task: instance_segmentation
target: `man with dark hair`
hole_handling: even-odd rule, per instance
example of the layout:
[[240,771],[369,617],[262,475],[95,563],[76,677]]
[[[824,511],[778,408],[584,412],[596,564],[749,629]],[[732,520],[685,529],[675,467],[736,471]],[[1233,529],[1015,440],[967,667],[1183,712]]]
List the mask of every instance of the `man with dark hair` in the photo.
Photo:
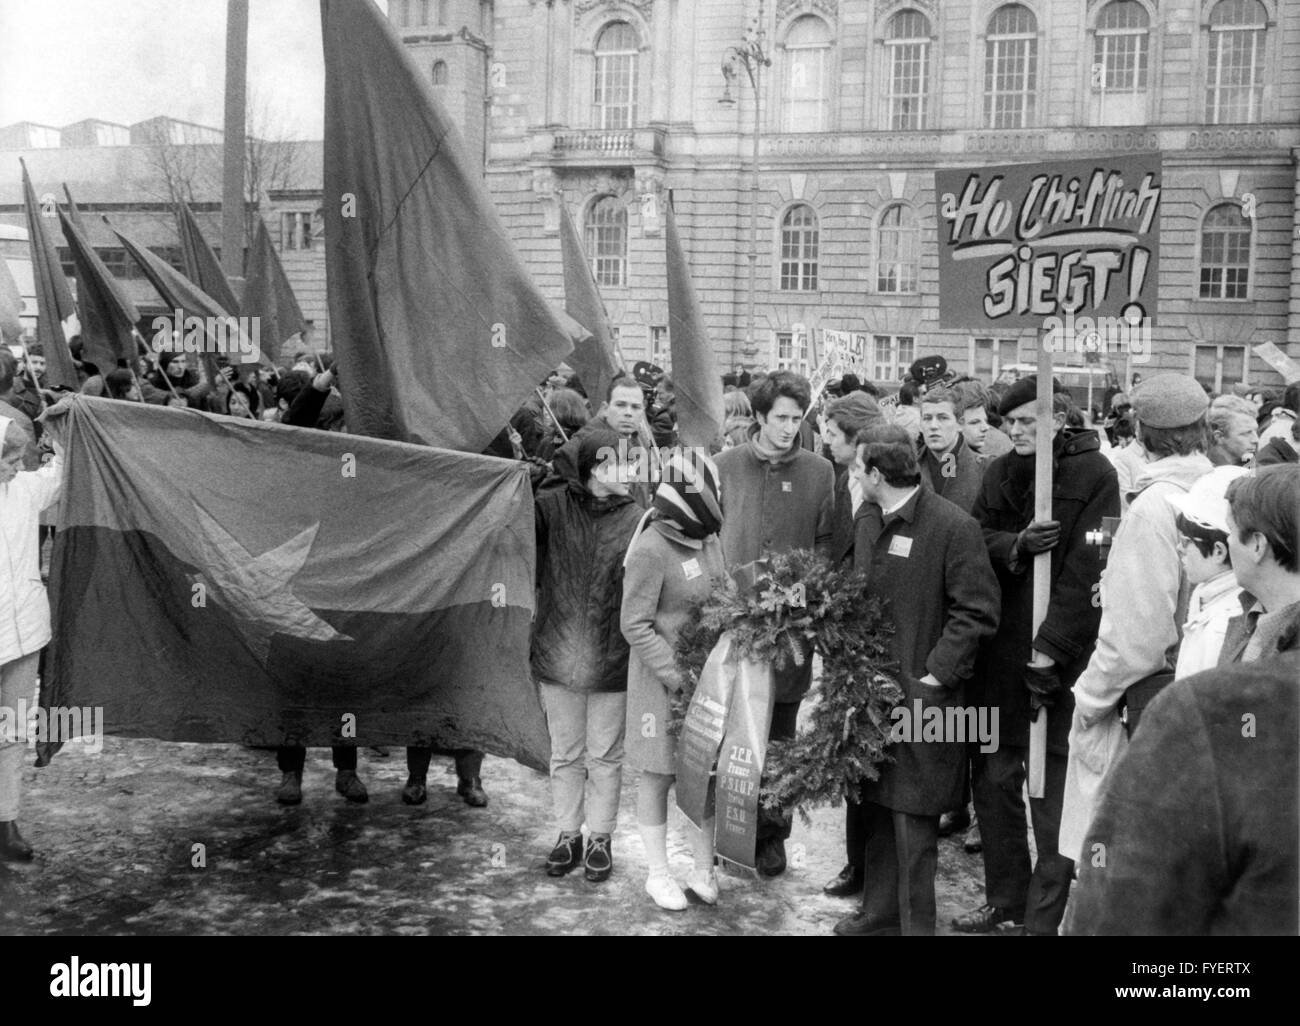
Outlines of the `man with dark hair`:
[[[766,557],[798,549],[814,549],[829,556],[834,524],[834,473],[830,462],[799,445],[800,430],[812,399],[808,380],[789,371],[777,371],[752,389],[752,403],[757,425],[749,443],[723,451],[716,459],[727,513],[721,534],[724,559],[731,574],[752,572],[752,564]],[[799,666],[789,666],[777,672],[774,682],[774,708],[770,738],[792,739],[800,702],[811,686],[811,658]],[[791,814],[763,807],[760,812],[757,859],[759,872],[772,877],[785,871],[784,841],[791,834]]]
[[961,427],[961,418],[964,411],[957,393],[941,384],[936,384],[927,389],[921,400],[921,434],[918,446],[922,471],[934,491],[969,513],[979,491],[985,468],[985,460],[965,443]]
[[35,378],[36,386],[42,389],[46,388],[45,375],[47,364],[43,346],[39,343],[34,343],[26,347],[26,359],[27,373]]
[[[960,709],[981,640],[993,634],[998,624],[998,588],[978,524],[967,513],[923,486],[911,435],[894,425],[880,425],[861,433],[854,466],[869,512],[857,522],[853,567],[869,577],[871,593],[885,600],[895,629],[889,645],[905,695],[904,708]],[[880,779],[862,785],[860,809],[865,883],[861,911],[835,924],[838,935],[932,935],[935,928],[935,874],[937,866],[939,816],[960,802],[965,772],[966,738],[922,736],[919,723],[889,748],[892,761],[880,767]]]
[[1243,613],[1229,621],[1219,664],[1236,661],[1249,662],[1268,658],[1281,652],[1300,650],[1300,465],[1281,465],[1260,469],[1255,476],[1236,479],[1228,487],[1228,547],[1234,573],[1243,591],[1241,598]]
[[1141,442],[1149,457],[1126,514],[1114,538],[1099,589],[1101,620],[1096,645],[1087,666],[1074,685],[1075,711],[1069,739],[1070,750],[1060,835],[1060,854],[1077,861],[1086,856],[1083,843],[1102,780],[1126,744],[1126,729],[1120,718],[1121,702],[1134,684],[1172,673],[1188,596],[1178,549],[1177,513],[1165,496],[1185,492],[1213,467],[1205,454],[1207,398],[1199,383],[1189,376],[1164,373],[1144,380],[1131,394]]
[[1300,677],[1300,655],[1292,654],[1246,665],[1221,666],[1169,685],[1148,707],[1128,749],[1106,783],[1087,839],[1088,849],[1106,857],[1081,861],[1078,890],[1066,932],[1072,935],[1225,937],[1296,936],[1300,903],[1300,825],[1297,821],[1300,739],[1296,682]]
[[[1073,874],[1073,862],[1057,848],[1073,709],[1070,688],[1089,662],[1102,614],[1092,600],[1103,567],[1096,548],[1087,544],[1087,534],[1120,511],[1116,470],[1102,454],[1096,431],[1067,427],[1070,397],[1053,395],[1053,420],[1043,425],[1037,419],[1037,379],[1031,376],[1017,381],[1005,395],[1000,413],[1009,422],[1014,451],[991,463],[971,512],[980,525],[1000,587],[1000,621],[997,634],[981,651],[968,697],[975,705],[997,708],[1001,742],[995,752],[971,751],[972,781],[976,817],[980,825],[985,878],[985,904],[952,920],[957,931],[985,933],[1021,924],[1028,935],[1055,935],[1064,911]],[[1022,789],[1027,778],[1030,723],[1039,716],[1046,718],[1047,748],[1043,796],[1029,798],[1037,858],[1031,868]],[[1053,442],[1052,512],[1049,520],[1034,519],[1037,433],[1050,430]],[[1051,552],[1050,589],[1046,618],[1033,630],[1034,556]]]
[[991,423],[990,415],[996,417],[997,403],[987,389],[979,382],[971,378],[962,378],[954,381],[948,386],[956,398],[954,406],[961,409],[960,417],[963,436],[967,445],[976,453],[982,455],[987,460],[992,460],[1011,451],[1013,447],[1007,436]]

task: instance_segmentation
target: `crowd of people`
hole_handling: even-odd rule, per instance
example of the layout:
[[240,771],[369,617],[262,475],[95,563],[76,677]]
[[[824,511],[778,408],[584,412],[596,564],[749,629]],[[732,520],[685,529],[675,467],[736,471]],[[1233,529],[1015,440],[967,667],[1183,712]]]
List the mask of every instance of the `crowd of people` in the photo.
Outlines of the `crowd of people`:
[[[734,370],[723,379],[726,420],[711,452],[678,444],[672,379],[643,362],[591,397],[576,377],[554,374],[514,416],[486,453],[529,464],[536,499],[537,602],[530,661],[550,733],[552,809],[558,836],[544,872],[610,878],[624,766],[637,773],[636,813],[650,901],[666,911],[719,900],[712,820],[691,828],[692,868],[681,885],[668,863],[668,802],[677,766],[669,699],[685,685],[674,651],[680,629],[727,574],[742,579],[770,555],[806,549],[867,576],[871,592],[889,601],[895,673],[908,705],[996,710],[1000,737],[990,752],[953,738],[896,741],[879,777],[845,806],[845,867],[824,889],[859,904],[834,927],[839,935],[935,933],[938,838],[964,829],[967,850],[983,854],[986,899],[951,922],[962,933],[1296,931],[1296,709],[1288,707],[1300,665],[1300,382],[1277,394],[1242,387],[1215,397],[1186,375],[1159,373],[1087,410],[1064,388],[1053,391],[1050,422],[1039,421],[1037,378],[989,384],[949,372],[941,357],[917,361],[895,395],[847,374],[818,393],[796,372]],[[55,458],[41,465],[42,368],[35,348],[23,364],[0,351],[0,510],[9,558],[0,591],[0,706],[35,690],[38,654],[50,640],[48,609],[38,584],[38,515],[58,496],[60,439],[47,431]],[[222,368],[216,381],[178,354],[100,375],[75,349],[87,394],[341,431],[344,411],[334,364],[304,351],[289,370]],[[814,678],[812,658],[775,670],[770,739],[792,738]],[[32,857],[17,828],[19,746],[0,744],[0,856]],[[765,877],[785,872],[793,811],[762,803],[754,863]],[[335,747],[336,788],[347,801],[367,801],[354,746]],[[1051,435],[1051,517],[1035,517],[1035,452],[1040,433]],[[280,747],[278,802],[300,803],[304,749]],[[453,753],[463,799],[482,807],[481,752]],[[410,749],[403,802],[423,803],[432,749]],[[1047,563],[1050,596],[1042,623],[1034,624],[1035,563]],[[1044,766],[1032,767],[1030,734],[1041,719],[1047,728]],[[1238,708],[1262,720],[1247,758]],[[1043,776],[1042,795],[1023,796],[1035,769]]]

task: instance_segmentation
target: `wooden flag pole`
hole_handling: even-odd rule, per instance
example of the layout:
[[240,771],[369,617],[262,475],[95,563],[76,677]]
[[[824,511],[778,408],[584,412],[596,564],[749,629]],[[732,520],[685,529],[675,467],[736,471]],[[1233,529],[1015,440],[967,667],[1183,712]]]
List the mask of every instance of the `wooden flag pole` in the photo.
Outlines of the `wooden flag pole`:
[[569,442],[569,437],[563,427],[554,413],[539,386],[534,388],[546,411],[550,416],[557,429],[560,433],[564,443]]
[[[1053,391],[1052,354],[1045,342],[1045,333],[1041,328],[1038,337],[1036,422],[1036,444],[1034,490],[1035,501],[1034,520],[1052,520]],[[1048,710],[1040,708],[1034,712],[1030,727],[1028,767],[1028,787],[1030,798],[1043,798],[1045,791],[1045,772]],[[1046,617],[1050,599],[1052,554],[1050,550],[1035,555],[1033,566],[1033,593],[1031,638],[1035,636]],[[1046,665],[1046,657],[1031,648],[1031,665]]]

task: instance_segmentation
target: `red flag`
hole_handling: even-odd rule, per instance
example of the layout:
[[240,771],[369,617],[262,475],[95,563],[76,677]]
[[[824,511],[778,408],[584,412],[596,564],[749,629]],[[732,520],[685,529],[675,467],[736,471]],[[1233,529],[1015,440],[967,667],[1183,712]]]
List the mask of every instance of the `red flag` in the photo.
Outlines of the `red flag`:
[[203,238],[201,231],[188,205],[183,201],[179,201],[176,206],[178,230],[187,277],[220,304],[221,308],[233,316],[238,316],[241,311],[239,301],[214,252]]
[[483,450],[542,379],[565,359],[585,331],[541,296],[518,257],[449,114],[435,96],[426,71],[417,66],[373,0],[321,0],[326,74],[324,165],[327,270],[331,328],[342,372],[348,426],[357,433],[475,452]]
[[130,360],[137,352],[133,330],[140,317],[138,310],[115,276],[107,269],[89,241],[87,229],[65,183],[64,189],[68,199],[67,213],[60,212],[63,232],[73,258],[77,284],[77,302],[83,348],[83,357],[105,374],[115,368],[119,360]]
[[710,446],[720,441],[724,417],[721,379],[715,355],[691,280],[689,267],[678,234],[671,200],[667,206],[666,239],[669,331],[679,439],[683,445]]
[[46,365],[46,383],[76,390],[80,383],[63,328],[63,322],[75,313],[75,307],[54,242],[45,231],[45,225],[25,163],[21,159],[26,218],[37,301],[38,337],[45,347]]
[[305,329],[305,319],[263,222],[259,221],[251,254],[242,307],[243,314],[250,319],[256,318],[260,328],[264,360],[271,361],[281,354],[281,347],[286,340]]
[[580,378],[594,409],[604,400],[608,386],[620,369],[613,347],[607,312],[566,204],[561,200],[561,234],[566,312],[591,333],[591,338],[578,342],[568,361]]
[[[203,362],[211,385],[216,387],[220,374],[215,362],[217,353],[225,353],[233,364],[258,362],[260,355],[258,339],[245,332],[242,324],[228,313],[221,304],[159,257],[118,230],[113,230],[171,310],[179,312],[185,323],[172,326],[181,333],[186,353],[197,351]],[[190,324],[195,317],[202,322],[201,326]],[[161,348],[155,335],[154,347],[156,352]]]

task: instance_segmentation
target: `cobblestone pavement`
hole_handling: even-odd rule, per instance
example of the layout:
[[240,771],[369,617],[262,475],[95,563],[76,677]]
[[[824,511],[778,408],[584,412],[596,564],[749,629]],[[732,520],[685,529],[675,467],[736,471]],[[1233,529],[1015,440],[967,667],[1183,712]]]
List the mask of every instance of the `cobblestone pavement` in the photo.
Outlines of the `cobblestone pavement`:
[[[635,774],[626,775],[612,879],[594,886],[577,874],[553,881],[542,870],[553,840],[547,777],[509,761],[488,757],[482,778],[491,801],[486,809],[470,809],[457,797],[450,759],[435,760],[427,805],[411,808],[400,802],[406,767],[401,749],[384,758],[363,750],[359,770],[372,795],[368,806],[351,805],[335,794],[328,750],[309,752],[302,807],[283,809],[272,798],[279,779],[273,752],[228,745],[201,745],[107,738],[98,756],[73,743],[44,768],[25,767],[22,827],[38,858],[30,865],[0,864],[0,934],[125,935],[438,934],[590,934],[825,935],[853,903],[823,896],[820,888],[843,864],[843,811],[818,809],[809,828],[796,819],[787,874],[770,881],[747,875],[725,875],[720,903],[671,914],[657,909],[643,891],[645,860],[634,822]],[[982,865],[952,837],[941,841],[937,903],[941,933],[954,913],[982,902]],[[670,822],[670,857],[679,880],[690,868],[683,818],[674,808]],[[201,849],[207,866],[192,865]]]

